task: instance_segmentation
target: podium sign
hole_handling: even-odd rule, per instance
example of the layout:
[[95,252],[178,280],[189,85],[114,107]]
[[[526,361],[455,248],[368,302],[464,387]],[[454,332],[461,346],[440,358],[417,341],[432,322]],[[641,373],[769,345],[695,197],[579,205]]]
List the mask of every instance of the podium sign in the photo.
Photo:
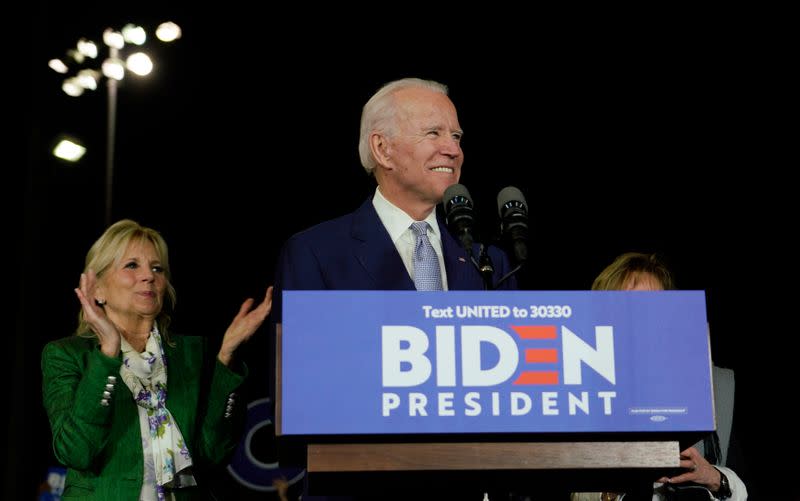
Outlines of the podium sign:
[[284,291],[278,431],[281,435],[316,436],[325,435],[599,432],[707,432],[715,429],[705,299],[703,291],[624,292],[554,291],[459,291],[437,292],[395,291]]

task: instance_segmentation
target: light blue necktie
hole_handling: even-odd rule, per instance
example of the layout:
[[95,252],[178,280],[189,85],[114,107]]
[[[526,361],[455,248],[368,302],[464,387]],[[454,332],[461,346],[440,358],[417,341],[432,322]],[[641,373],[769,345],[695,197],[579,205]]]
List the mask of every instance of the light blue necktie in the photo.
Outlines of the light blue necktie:
[[414,282],[417,290],[421,291],[432,290],[443,290],[441,274],[437,255],[433,247],[428,238],[427,233],[429,226],[426,221],[412,223],[411,228],[416,237],[416,241],[413,254],[414,272]]

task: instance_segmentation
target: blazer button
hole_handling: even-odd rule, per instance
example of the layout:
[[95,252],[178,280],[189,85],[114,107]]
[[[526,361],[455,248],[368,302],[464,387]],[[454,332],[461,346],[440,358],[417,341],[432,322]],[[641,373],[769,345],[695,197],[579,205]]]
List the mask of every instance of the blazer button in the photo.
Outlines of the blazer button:
[[109,406],[109,401],[105,398],[100,401],[100,405],[105,407]]

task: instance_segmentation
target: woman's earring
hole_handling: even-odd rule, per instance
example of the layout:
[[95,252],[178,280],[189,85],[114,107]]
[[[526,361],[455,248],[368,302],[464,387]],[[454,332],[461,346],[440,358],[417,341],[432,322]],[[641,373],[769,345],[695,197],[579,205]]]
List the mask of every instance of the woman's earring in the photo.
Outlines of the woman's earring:
[[95,303],[99,306],[104,306],[106,304],[106,300],[95,299]]

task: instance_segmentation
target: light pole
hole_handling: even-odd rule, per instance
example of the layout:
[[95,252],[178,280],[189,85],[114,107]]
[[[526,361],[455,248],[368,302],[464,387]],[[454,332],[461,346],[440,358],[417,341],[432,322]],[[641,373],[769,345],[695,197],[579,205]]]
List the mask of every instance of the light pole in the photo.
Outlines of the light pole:
[[[105,187],[104,220],[106,227],[110,226],[112,217],[112,202],[115,146],[117,101],[118,80],[114,78],[107,78],[107,121]],[[118,49],[114,47],[110,47],[109,54],[112,59],[118,57]]]
[[[101,74],[106,77],[107,101],[104,220],[107,227],[112,221],[112,210],[115,146],[118,89],[119,83],[128,71],[140,76],[145,76],[152,71],[153,64],[148,55],[143,52],[136,52],[127,56],[124,62],[121,58],[121,51],[126,44],[143,45],[147,37],[144,28],[128,24],[119,32],[108,27],[103,34],[103,42],[108,48],[108,58],[104,60],[99,71],[95,68],[85,67],[84,63],[88,59],[96,59],[98,55],[97,45],[93,42],[83,38],[78,41],[76,48],[67,52],[69,62],[79,69],[76,74],[65,79],[61,89],[69,96],[77,97],[83,94],[85,90],[96,90]],[[157,38],[163,42],[171,42],[181,37],[181,30],[175,23],[166,22],[159,25],[156,31]],[[67,74],[70,69],[66,63],[59,59],[51,59],[48,66],[60,73]]]

